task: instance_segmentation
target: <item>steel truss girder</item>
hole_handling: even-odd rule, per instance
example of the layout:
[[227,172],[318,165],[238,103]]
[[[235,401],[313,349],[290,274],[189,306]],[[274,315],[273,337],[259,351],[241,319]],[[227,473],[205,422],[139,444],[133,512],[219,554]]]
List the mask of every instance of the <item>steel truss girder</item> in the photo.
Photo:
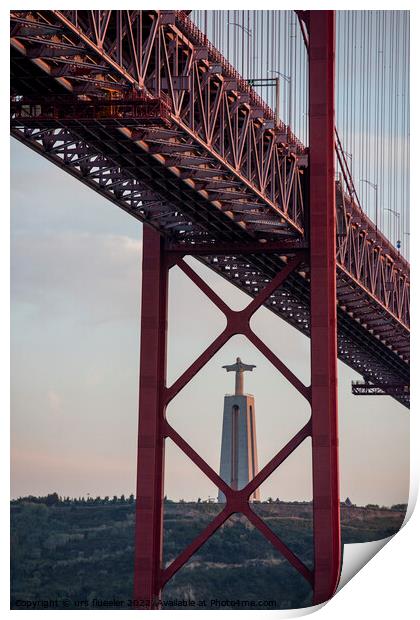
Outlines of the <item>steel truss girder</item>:
[[409,398],[410,390],[409,385],[403,384],[377,384],[358,382],[352,382],[352,395],[367,395],[371,396],[374,395],[380,396],[388,395],[397,395]]
[[409,266],[403,257],[389,252],[389,242],[382,237],[381,233],[377,231],[367,217],[347,195],[343,195],[341,182],[337,183],[337,193],[338,202],[337,211],[337,221],[338,235],[337,260],[342,272],[354,281],[360,289],[366,292],[374,303],[382,307],[388,312],[394,315],[403,328],[407,329],[410,323],[409,288]]
[[[303,146],[290,134],[287,143],[277,143],[278,133],[272,128],[265,117],[270,111],[266,105],[261,107],[262,115],[253,119],[248,97],[246,102],[241,101],[241,94],[232,89],[227,90],[224,75],[212,71],[213,65],[204,59],[198,59],[195,53],[196,48],[175,25],[162,18],[160,12],[122,11],[110,11],[105,24],[100,12],[65,12],[37,12],[36,17],[61,23],[64,37],[83,42],[90,65],[95,54],[102,67],[106,58],[111,73],[106,77],[106,88],[111,88],[113,78],[116,88],[125,84],[127,89],[137,85],[151,95],[169,97],[173,111],[171,118],[173,124],[182,130],[183,140],[187,139],[192,148],[198,148],[242,183],[245,194],[235,191],[220,195],[220,202],[235,200],[235,195],[259,202],[259,210],[276,215],[282,215],[296,234],[302,234],[303,208],[297,150],[303,152]],[[138,41],[138,48],[134,43],[137,30],[145,31],[145,20],[149,27],[147,41]],[[64,78],[69,89],[73,91],[82,77],[70,74]],[[190,85],[187,90],[178,91],[173,84],[180,74]],[[172,158],[168,157],[168,167],[191,163],[184,157]],[[120,40],[116,41],[113,23],[120,20],[126,31],[121,31]],[[28,36],[19,34],[11,40],[24,45]],[[177,18],[186,29],[189,19],[179,13]],[[148,150],[157,145],[143,140],[139,146]],[[94,90],[100,94],[100,84],[94,81]],[[119,80],[114,77],[120,67]],[[166,158],[163,148],[159,156]],[[49,34],[43,36],[48,41]],[[51,58],[50,63],[58,62]]]
[[[116,156],[115,152],[104,155],[104,145],[100,140],[94,148],[92,137],[89,142],[84,141],[72,130],[65,129],[21,128],[16,127],[11,131],[15,137],[138,219],[149,222],[175,243],[196,249],[217,243],[240,243],[246,245],[250,243],[249,236],[239,230],[233,237],[228,225],[213,224],[208,216],[200,222],[199,214],[204,212],[199,206],[185,218],[184,214],[187,204],[185,192],[179,201],[174,202],[177,193],[174,185],[164,197],[162,185],[153,200],[147,175],[138,171],[134,165],[131,173],[129,162],[120,160],[120,167],[109,157]],[[397,351],[402,350],[408,360],[407,339],[403,332],[403,344],[399,332],[389,334],[386,348],[352,318],[346,310],[341,310],[340,289],[337,294],[338,300],[339,324],[338,347],[339,358],[365,377],[374,381],[386,380],[395,383],[407,381],[408,371],[407,364],[397,358],[390,347],[395,339],[399,339]],[[254,296],[255,282],[258,286],[273,275],[281,264],[281,253],[267,252],[266,259],[257,261],[253,255],[246,260],[232,253],[221,257],[213,257],[214,252],[209,250],[210,254],[199,259],[237,286]],[[266,306],[302,332],[309,335],[309,312],[308,279],[296,274],[293,291],[286,288],[281,296],[274,295]],[[348,287],[348,278],[343,282],[338,268],[338,286]],[[112,178],[118,177],[122,180],[120,184],[113,183]],[[125,143],[119,143],[120,153]],[[149,200],[142,200],[142,196],[148,196]],[[282,243],[299,243],[286,240]],[[252,241],[264,247],[262,243]],[[388,315],[392,323],[392,315]]]
[[[160,127],[133,130],[121,125],[121,141],[134,141],[139,150],[153,151],[157,161],[167,167],[167,172],[181,176],[192,190],[205,197],[231,218],[234,224],[248,229],[249,233],[267,238],[285,237],[291,224],[289,216],[303,196],[298,192],[289,192],[290,182],[299,170],[299,165],[293,154],[287,155],[287,150],[302,152],[302,147],[290,134],[288,142],[278,145],[266,136],[278,135],[271,129],[264,130],[264,120],[246,117],[253,106],[263,111],[263,119],[270,119],[270,111],[264,107],[253,92],[210,45],[210,55],[196,52],[204,48],[202,36],[182,13],[173,13],[171,19],[157,17],[158,13],[151,11],[145,15],[135,11],[130,13],[130,27],[125,16],[121,17],[121,42],[107,40],[114,15],[97,12],[15,12],[14,23],[20,24],[23,15],[30,15],[32,20],[25,20],[24,31],[14,30],[14,44],[21,53],[26,53],[25,42],[28,41],[28,54],[32,43],[31,26],[37,37],[48,42],[59,33],[63,45],[89,49],[89,63],[96,62],[103,67],[105,57],[111,74],[121,88],[124,83],[147,85],[152,94],[163,93],[162,84],[152,82],[159,65],[167,80],[166,93],[181,110],[184,104],[197,111],[192,115],[184,115],[182,123],[165,130]],[[395,339],[392,332],[382,341],[408,363],[408,346],[401,347],[402,339],[408,344],[409,302],[409,267],[386,240],[380,237],[366,217],[348,197],[338,183],[337,192],[338,266],[344,276],[352,278],[367,302],[387,311],[396,326]],[[282,221],[268,217],[270,209],[258,193],[264,186],[259,181],[270,178],[268,167],[273,165],[276,152],[285,166],[284,173],[277,167],[274,175],[283,179],[281,205],[293,196],[292,209]],[[216,111],[221,114],[223,97],[227,97],[234,119],[243,110],[244,121],[253,131],[234,134],[236,142],[228,148],[215,139],[208,146]],[[254,148],[257,137],[263,141],[257,150],[262,156],[250,177],[251,187],[234,167],[249,137]],[[182,67],[194,75],[197,82],[193,101],[187,91],[170,88],[170,77]],[[196,239],[206,238],[206,231],[195,234],[196,225],[180,214],[180,222],[168,221],[166,230],[184,235],[192,232]],[[137,23],[143,23],[143,38],[147,35],[141,46],[144,62],[134,71],[136,57],[129,40]],[[185,151],[190,145],[196,154],[201,147],[206,155],[219,154],[202,174],[198,158],[186,158]],[[193,179],[203,175],[221,184],[218,192],[210,185],[208,190]],[[359,304],[341,303],[338,287],[338,303],[352,317],[357,317]],[[68,80],[56,79],[55,84],[71,89],[79,77],[74,76]],[[90,142],[103,152],[112,155],[103,139]],[[184,153],[177,158],[165,153],[165,148],[176,149],[178,145]],[[219,89],[220,83],[225,84],[233,78],[238,90]],[[201,97],[214,83],[217,94],[213,97]],[[157,226],[166,222],[155,209],[153,219]],[[155,150],[164,135],[168,136],[160,154]],[[130,205],[135,212],[140,200],[134,195]],[[213,71],[215,60],[222,66],[222,74]],[[375,335],[375,322],[365,328]],[[112,193],[113,186],[108,181],[107,196]],[[137,208],[137,214],[141,219],[144,215],[142,208]],[[56,19],[56,24],[48,24],[45,19]],[[185,57],[181,61],[178,57],[182,48]],[[233,189],[227,193],[226,187],[230,182]],[[227,137],[230,141],[233,135],[229,128]],[[248,193],[250,198],[234,198]],[[167,53],[163,60],[161,52],[164,47]],[[168,215],[168,208],[163,208],[162,215]],[[116,181],[115,187],[128,184]],[[51,59],[50,69],[58,61]],[[95,83],[95,90],[100,93],[100,86]],[[117,172],[124,178],[124,169]],[[161,60],[161,65],[156,64],[156,58]],[[48,68],[44,60],[43,71]],[[76,23],[80,31],[73,28]]]

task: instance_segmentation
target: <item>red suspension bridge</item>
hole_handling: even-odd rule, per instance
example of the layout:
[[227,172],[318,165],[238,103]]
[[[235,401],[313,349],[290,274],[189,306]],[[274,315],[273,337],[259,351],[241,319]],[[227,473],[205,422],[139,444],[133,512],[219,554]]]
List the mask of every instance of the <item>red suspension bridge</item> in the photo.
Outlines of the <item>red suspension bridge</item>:
[[[379,229],[377,212],[373,222],[362,207],[346,152],[335,126],[335,15],[333,11],[297,11],[295,17],[302,49],[301,70],[305,76],[307,130],[300,138],[291,131],[291,105],[287,124],[280,119],[280,78],[243,77],[183,11],[50,11],[11,11],[11,135],[144,223],[139,434],[135,556],[135,598],[153,608],[167,582],[232,513],[242,512],[314,587],[314,604],[327,600],[334,592],[339,578],[341,558],[339,511],[337,401],[337,357],[363,377],[352,389],[356,394],[387,394],[409,407],[409,263]],[[234,334],[244,334],[311,404],[312,418],[242,490],[231,489],[166,421],[164,408]],[[307,436],[312,438],[314,567],[311,571],[251,509],[247,499]],[[213,522],[164,570],[162,566],[162,538],[164,443],[169,436],[226,495],[226,506]],[[171,386],[166,386],[166,341],[168,272],[176,264],[227,317],[226,329]],[[311,339],[311,383],[305,386],[252,331],[249,319],[263,305]],[[231,310],[182,259],[191,254],[251,297],[248,307],[239,312]],[[258,81],[277,87],[274,111],[256,90]],[[252,31],[243,23],[232,22],[238,33],[232,48]],[[271,47],[282,37],[273,29]],[[258,70],[250,53],[246,66]],[[288,81],[293,78],[273,70]]]

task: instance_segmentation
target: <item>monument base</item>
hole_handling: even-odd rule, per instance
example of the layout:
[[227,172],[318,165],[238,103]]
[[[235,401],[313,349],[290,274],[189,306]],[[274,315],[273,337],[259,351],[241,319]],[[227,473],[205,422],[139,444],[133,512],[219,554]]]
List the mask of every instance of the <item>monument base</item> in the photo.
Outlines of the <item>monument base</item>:
[[[256,474],[258,470],[256,443],[255,412],[254,397],[251,395],[242,394],[238,395],[226,395],[224,401],[222,440],[220,467],[220,477],[234,489],[242,489]],[[259,489],[256,489],[250,497],[250,501],[259,501],[260,497]],[[218,502],[225,503],[225,496],[219,489]]]

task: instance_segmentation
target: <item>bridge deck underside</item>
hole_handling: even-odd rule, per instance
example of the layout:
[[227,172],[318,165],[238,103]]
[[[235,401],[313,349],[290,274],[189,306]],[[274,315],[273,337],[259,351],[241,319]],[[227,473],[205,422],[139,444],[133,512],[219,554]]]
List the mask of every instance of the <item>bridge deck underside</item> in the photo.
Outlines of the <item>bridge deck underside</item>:
[[[231,169],[205,149],[169,117],[165,123],[149,122],[132,127],[122,120],[80,119],[54,119],[29,117],[12,120],[12,133],[16,138],[138,219],[160,230],[170,244],[185,246],[185,254],[193,253],[199,246],[225,243],[231,245],[262,241],[279,240],[305,244],[302,228],[305,214],[298,215],[296,211],[298,198],[305,200],[305,168],[289,193],[297,192],[294,199],[295,219],[261,210],[263,198],[257,194],[252,198],[252,188],[241,182]],[[363,376],[366,381],[376,384],[409,384],[409,334],[407,326],[357,281],[354,273],[343,264],[337,270],[338,322],[338,354],[340,359]],[[278,253],[230,254],[216,255],[212,252],[197,258],[252,297],[287,263],[288,255]],[[309,311],[310,271],[308,265],[303,265],[301,271],[293,276],[267,300],[266,306],[301,332],[309,335],[310,326]],[[19,51],[12,48],[12,94],[34,98],[49,95],[56,97],[66,93],[64,86]],[[337,201],[345,212],[350,208],[337,187]],[[408,407],[409,396],[398,394],[395,398]],[[288,158],[287,169],[290,175],[293,154]]]

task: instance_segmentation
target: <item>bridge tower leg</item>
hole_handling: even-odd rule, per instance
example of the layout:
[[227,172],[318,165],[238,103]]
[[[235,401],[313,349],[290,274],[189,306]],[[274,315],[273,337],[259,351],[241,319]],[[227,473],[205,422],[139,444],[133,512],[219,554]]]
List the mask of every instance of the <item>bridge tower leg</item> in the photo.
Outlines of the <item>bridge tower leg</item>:
[[161,588],[160,578],[162,557],[163,531],[164,455],[164,436],[162,431],[165,407],[163,393],[165,388],[166,366],[167,313],[168,291],[168,267],[161,237],[158,232],[147,226],[143,226],[142,290],[141,315],[139,413],[137,473],[134,590],[134,599],[140,608],[155,608],[159,606],[158,600]]
[[323,602],[333,595],[339,579],[341,563],[339,480],[338,458],[337,357],[336,269],[335,160],[334,114],[335,50],[335,11],[309,11],[308,21],[309,39],[309,224],[311,291],[311,382],[314,546],[314,604]]

